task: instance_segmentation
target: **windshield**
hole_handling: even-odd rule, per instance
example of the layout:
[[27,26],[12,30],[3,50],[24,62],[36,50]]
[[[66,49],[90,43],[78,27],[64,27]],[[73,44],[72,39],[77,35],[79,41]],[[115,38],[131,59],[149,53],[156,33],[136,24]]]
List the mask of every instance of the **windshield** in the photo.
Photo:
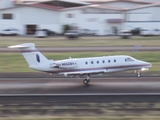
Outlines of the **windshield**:
[[135,61],[135,59],[131,57],[127,58],[126,57],[126,61],[131,62],[131,61]]
[[143,29],[140,31],[150,31],[147,29]]
[[123,32],[121,33],[126,33],[130,34],[132,32]]
[[124,33],[129,33],[130,35],[131,31],[129,30],[123,30],[119,32],[123,34],[123,33],[126,34]]
[[77,31],[72,30],[68,30],[70,31],[67,31],[67,33],[77,33]]

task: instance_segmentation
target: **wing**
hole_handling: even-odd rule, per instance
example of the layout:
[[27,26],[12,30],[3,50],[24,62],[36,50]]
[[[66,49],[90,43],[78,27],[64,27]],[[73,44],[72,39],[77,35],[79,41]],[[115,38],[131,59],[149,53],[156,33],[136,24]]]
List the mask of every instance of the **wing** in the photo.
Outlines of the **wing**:
[[69,75],[80,75],[91,74],[95,74],[106,73],[108,71],[105,69],[101,69],[97,70],[87,70],[83,71],[69,72],[63,72],[58,74],[62,74],[66,77]]

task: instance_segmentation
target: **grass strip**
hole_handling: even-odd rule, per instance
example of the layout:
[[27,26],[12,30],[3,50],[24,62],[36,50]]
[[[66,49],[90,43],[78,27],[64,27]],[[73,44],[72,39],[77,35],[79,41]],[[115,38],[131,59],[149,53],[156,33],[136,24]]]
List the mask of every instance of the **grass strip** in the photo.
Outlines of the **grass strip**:
[[[94,57],[100,56],[117,55],[129,55],[137,59],[145,61],[152,63],[152,68],[148,71],[153,72],[160,72],[160,53],[158,52],[68,52],[64,53],[44,53],[45,56],[49,59],[59,60],[62,59],[68,59],[69,57],[76,58]],[[28,65],[23,57],[21,53],[0,53],[0,72],[36,72],[36,71],[29,68],[28,69]]]
[[0,47],[6,47],[12,45],[24,43],[34,43],[37,45],[35,46],[51,47],[65,47],[88,46],[116,46],[125,46],[125,47],[129,46],[131,47],[136,45],[145,46],[160,46],[160,36],[156,36],[158,37],[135,37],[131,39],[121,39],[118,37],[82,37],[78,39],[67,39],[64,37],[55,37],[43,38],[25,37],[1,37],[0,40]]

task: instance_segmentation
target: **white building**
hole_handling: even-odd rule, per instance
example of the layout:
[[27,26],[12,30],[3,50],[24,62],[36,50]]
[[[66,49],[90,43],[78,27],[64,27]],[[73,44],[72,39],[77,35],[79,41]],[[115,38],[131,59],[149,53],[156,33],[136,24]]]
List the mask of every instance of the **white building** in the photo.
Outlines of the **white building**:
[[0,12],[0,15],[3,17],[0,19],[0,23],[1,29],[12,28],[20,29],[18,30],[22,33],[20,34],[31,34],[35,32],[35,29],[44,28],[46,28],[60,32],[60,28],[59,26],[60,22],[59,17],[59,12],[56,11],[60,8],[53,8],[47,9],[35,6],[29,6],[24,5],[26,6],[14,7],[6,9],[2,9]]
[[[73,26],[77,26],[78,29],[90,29],[88,30],[96,31],[96,34],[103,35],[114,33],[118,31],[121,27],[121,25],[123,21],[124,16],[123,13],[120,8],[114,7],[110,7],[104,6],[106,7],[101,6],[91,5],[92,6],[87,6],[72,8],[65,9],[61,10],[60,16],[61,24],[61,25],[65,24],[69,24]],[[68,17],[71,16],[73,17]]]
[[0,0],[0,9],[9,8],[14,6],[14,0]]
[[142,0],[140,1],[149,2],[156,2],[154,3],[159,2],[160,2],[160,0]]
[[115,34],[121,29],[133,29],[138,27],[143,28],[160,29],[160,14],[159,12],[160,8],[160,4],[158,3],[151,4],[150,2],[133,1],[125,0],[112,0],[104,2],[97,4],[93,4],[89,5],[84,3],[76,3],[72,2],[67,3],[66,1],[61,0],[63,4],[58,4],[61,6],[55,6],[56,4],[54,0],[54,6],[47,3],[25,4],[19,5],[20,3],[16,4],[8,8],[7,7],[0,10],[0,26],[1,26],[0,30],[10,28],[16,28],[20,30],[21,34],[30,34],[34,33],[36,29],[49,29],[61,33],[63,25],[68,24],[73,26],[79,29],[87,29],[95,31],[99,35]]
[[124,24],[124,28],[129,28],[131,29],[139,27],[140,28],[155,29],[160,29],[160,12],[159,14],[160,8],[160,3],[156,3],[156,4],[147,5],[143,6],[139,6],[134,8],[129,9],[127,12],[127,19],[125,23]]

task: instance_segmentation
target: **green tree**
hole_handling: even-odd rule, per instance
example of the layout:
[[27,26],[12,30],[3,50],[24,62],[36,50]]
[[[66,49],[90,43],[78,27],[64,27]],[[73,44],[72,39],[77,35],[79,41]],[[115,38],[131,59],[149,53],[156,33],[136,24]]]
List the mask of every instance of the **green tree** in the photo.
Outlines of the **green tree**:
[[71,26],[67,24],[65,25],[63,25],[63,33],[67,32],[66,31],[71,29]]

